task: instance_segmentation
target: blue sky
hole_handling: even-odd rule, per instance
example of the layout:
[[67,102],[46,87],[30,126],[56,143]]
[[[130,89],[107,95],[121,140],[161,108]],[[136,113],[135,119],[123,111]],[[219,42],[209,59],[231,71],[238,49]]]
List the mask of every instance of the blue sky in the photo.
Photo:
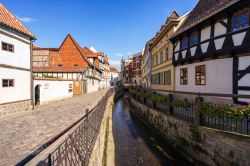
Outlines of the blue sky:
[[109,55],[112,65],[118,65],[122,55],[126,57],[131,54],[141,51],[145,44],[160,28],[168,16],[174,9],[181,15],[193,9],[198,0],[0,0],[10,11],[21,19],[24,23],[36,36],[37,40],[34,44],[43,47],[58,47],[69,32],[81,46],[94,47],[99,51],[102,51]]

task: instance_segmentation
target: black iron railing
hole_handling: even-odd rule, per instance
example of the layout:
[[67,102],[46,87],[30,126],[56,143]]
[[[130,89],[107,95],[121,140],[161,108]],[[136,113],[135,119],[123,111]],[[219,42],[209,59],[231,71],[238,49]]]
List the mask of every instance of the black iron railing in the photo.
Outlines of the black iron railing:
[[68,132],[72,129],[74,129],[74,131],[70,133],[64,141],[51,153],[43,160],[36,165],[41,166],[53,166],[58,165],[56,166],[65,165],[88,165],[91,153],[93,149],[98,134],[100,129],[100,127],[103,117],[107,103],[108,98],[114,93],[114,89],[110,89],[95,107],[91,110],[86,109],[86,114],[76,122],[52,139],[40,147],[34,152],[18,163],[17,165],[25,165],[46,148],[51,145],[62,136]]
[[[157,92],[151,89],[147,89],[137,88],[132,87],[130,90],[130,96],[134,99],[149,107],[167,114],[173,115],[182,119],[190,121],[195,124],[208,127],[217,129],[241,134],[250,135],[250,104],[248,107],[246,103],[239,104],[233,104],[232,98],[242,98],[250,100],[250,96],[246,95],[215,94],[203,93],[184,92],[168,91]],[[226,104],[225,101],[231,102],[231,104]],[[208,100],[215,100],[212,102]],[[208,101],[204,101],[205,98]]]

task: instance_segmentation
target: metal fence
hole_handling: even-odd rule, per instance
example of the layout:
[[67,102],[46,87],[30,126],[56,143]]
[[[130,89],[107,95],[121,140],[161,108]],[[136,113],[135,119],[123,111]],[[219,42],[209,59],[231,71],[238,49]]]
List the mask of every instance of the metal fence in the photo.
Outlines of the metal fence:
[[[145,105],[151,108],[155,109],[164,113],[173,115],[182,119],[190,121],[199,125],[217,129],[241,134],[250,135],[250,106],[247,108],[247,103],[233,104],[233,99],[238,98],[250,99],[250,96],[245,95],[215,94],[202,93],[167,91],[165,91],[165,94],[160,93],[150,89],[135,88],[131,88],[130,91],[131,97]],[[150,94],[157,94],[165,99],[157,103],[157,97],[151,97]],[[204,107],[202,110],[202,105],[206,104],[208,108]],[[228,105],[226,102],[232,103]],[[198,99],[198,102],[195,100]],[[240,109],[243,108],[243,110]]]
[[[63,166],[72,165],[76,166],[81,165],[88,165],[89,159],[98,135],[105,110],[107,103],[108,98],[114,93],[114,89],[110,89],[95,107],[91,110],[86,110],[86,114],[80,119],[69,127],[59,134],[61,136],[70,130],[74,128],[74,130],[58,147],[43,160],[36,165],[41,166]],[[24,165],[26,164],[43,150],[57,140],[60,136],[56,136],[58,137],[54,138],[43,145],[35,152],[27,157],[22,161],[16,165]]]

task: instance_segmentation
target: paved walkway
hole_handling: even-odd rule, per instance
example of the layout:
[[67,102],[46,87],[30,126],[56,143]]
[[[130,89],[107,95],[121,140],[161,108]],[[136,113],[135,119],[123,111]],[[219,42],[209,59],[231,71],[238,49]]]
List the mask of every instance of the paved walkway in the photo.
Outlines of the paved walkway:
[[94,107],[105,93],[108,90],[103,90],[103,91],[91,93],[89,94],[60,101],[54,102],[50,104],[39,106],[36,110],[28,112],[20,113],[5,117],[0,117],[0,166],[13,165],[17,163],[42,144],[46,142],[51,138],[63,130],[84,115],[87,108],[90,109]]

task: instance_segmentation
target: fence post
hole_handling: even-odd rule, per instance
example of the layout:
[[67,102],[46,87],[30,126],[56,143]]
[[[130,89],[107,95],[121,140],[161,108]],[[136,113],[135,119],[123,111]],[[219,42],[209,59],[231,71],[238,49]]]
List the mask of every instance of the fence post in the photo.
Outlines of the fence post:
[[173,114],[173,105],[174,97],[171,91],[170,92],[167,97],[167,98],[168,104],[167,102],[169,109],[169,113],[172,114]]
[[89,154],[89,136],[88,132],[89,124],[89,109],[86,109],[86,142],[87,150],[87,154]]
[[201,102],[205,101],[204,100],[202,97],[201,98],[199,93],[198,97],[195,98],[194,109],[194,123],[197,125],[201,125],[202,121],[202,117],[200,107]]
[[52,164],[51,154],[49,154],[48,157],[48,166],[51,166]]

